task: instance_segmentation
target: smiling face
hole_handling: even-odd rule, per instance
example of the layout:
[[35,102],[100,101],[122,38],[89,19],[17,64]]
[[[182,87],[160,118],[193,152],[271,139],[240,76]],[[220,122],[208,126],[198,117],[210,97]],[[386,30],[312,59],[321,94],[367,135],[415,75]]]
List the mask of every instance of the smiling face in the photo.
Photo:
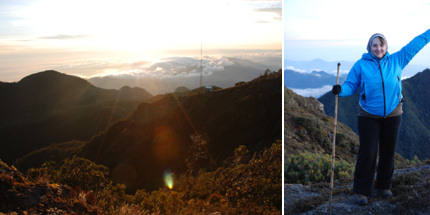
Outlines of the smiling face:
[[386,53],[387,52],[387,48],[385,43],[383,39],[379,37],[375,37],[373,40],[371,47],[371,53],[375,56],[380,59],[382,59]]

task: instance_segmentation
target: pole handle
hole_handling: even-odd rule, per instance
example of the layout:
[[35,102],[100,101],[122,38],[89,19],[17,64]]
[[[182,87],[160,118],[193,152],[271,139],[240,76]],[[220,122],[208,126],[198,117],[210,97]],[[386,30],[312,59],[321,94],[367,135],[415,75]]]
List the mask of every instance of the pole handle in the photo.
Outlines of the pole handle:
[[338,62],[337,67],[337,75],[336,84],[339,84],[339,69],[341,64],[339,63],[341,62]]

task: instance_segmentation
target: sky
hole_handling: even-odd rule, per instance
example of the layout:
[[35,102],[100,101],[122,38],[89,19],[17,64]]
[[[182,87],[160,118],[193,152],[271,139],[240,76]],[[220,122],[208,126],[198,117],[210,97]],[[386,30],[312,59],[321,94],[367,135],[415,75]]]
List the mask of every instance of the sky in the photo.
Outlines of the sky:
[[[430,0],[415,0],[411,1],[397,0],[323,0],[284,0],[283,6],[284,46],[283,54],[285,59],[300,61],[308,61],[316,59],[321,59],[327,61],[350,61],[354,62],[360,59],[362,54],[367,52],[366,48],[368,40],[373,33],[383,33],[387,39],[389,54],[398,51],[415,37],[430,28]],[[426,45],[409,64],[425,65],[430,69],[430,45]]]
[[87,71],[69,70],[82,77],[96,76],[96,72],[90,73],[88,68],[99,66],[108,71],[110,62],[116,64],[147,61],[148,63],[164,57],[183,56],[200,57],[201,44],[206,52],[214,55],[214,50],[273,50],[282,50],[282,0],[220,0],[212,1],[190,0],[180,0],[147,1],[131,0],[114,1],[104,0],[37,0],[33,1],[19,0],[10,1],[0,1],[0,81],[6,82],[17,81],[27,75],[49,69],[75,67]]

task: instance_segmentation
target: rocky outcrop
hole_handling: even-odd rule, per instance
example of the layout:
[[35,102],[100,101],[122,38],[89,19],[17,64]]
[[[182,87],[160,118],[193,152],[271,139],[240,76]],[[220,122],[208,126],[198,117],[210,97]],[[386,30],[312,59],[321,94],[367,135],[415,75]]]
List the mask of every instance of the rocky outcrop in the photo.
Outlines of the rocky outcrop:
[[78,193],[73,189],[67,186],[49,183],[47,180],[41,180],[38,182],[34,182],[29,180],[25,177],[14,166],[9,166],[0,160],[0,214],[6,213],[7,214],[97,214],[97,208],[94,201],[89,204],[91,194]]

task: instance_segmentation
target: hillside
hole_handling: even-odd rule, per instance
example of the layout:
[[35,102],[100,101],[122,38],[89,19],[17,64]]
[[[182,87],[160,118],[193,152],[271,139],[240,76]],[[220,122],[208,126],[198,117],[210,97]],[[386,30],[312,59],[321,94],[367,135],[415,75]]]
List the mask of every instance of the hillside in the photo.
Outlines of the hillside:
[[50,70],[28,76],[16,83],[0,83],[0,158],[7,163],[12,163],[22,156],[34,150],[59,142],[74,140],[88,140],[98,132],[102,131],[115,121],[126,118],[141,102],[148,100],[153,96],[143,89],[124,87],[119,90],[107,90],[95,87],[83,79]]
[[[402,93],[404,98],[402,123],[399,136],[399,140],[397,146],[397,152],[407,159],[412,159],[416,154],[421,160],[430,158],[430,103],[428,97],[430,94],[430,69],[427,69],[422,72],[418,73],[414,76],[408,79],[402,80]],[[355,95],[348,97],[343,97],[339,98],[338,120],[348,125],[357,133],[357,119],[356,115],[358,106],[358,91]],[[333,116],[334,114],[334,98],[330,91],[318,99],[324,104],[324,110],[328,115]]]
[[[310,97],[308,98],[297,95],[289,89],[285,87],[284,96],[284,127],[284,140],[285,156],[300,154],[298,153],[307,152],[327,154],[331,154],[331,150],[333,131],[333,119],[325,114],[323,110],[323,105],[314,98]],[[338,123],[336,138],[336,156],[348,161],[353,162],[358,151],[358,137],[349,127],[341,123]]]
[[151,103],[142,103],[127,119],[116,123],[99,135],[95,137],[87,144],[79,155],[105,165],[111,170],[114,181],[124,183],[130,191],[143,187],[148,190],[156,189],[162,185],[162,174],[165,169],[170,169],[177,175],[187,170],[186,161],[197,150],[203,150],[209,155],[199,162],[197,168],[213,169],[223,163],[227,157],[232,156],[234,149],[243,144],[253,153],[271,145],[277,139],[281,139],[282,131],[281,108],[282,83],[281,72],[266,75],[248,82],[244,82],[234,87],[216,90],[206,93],[185,95],[169,94],[157,99]]

